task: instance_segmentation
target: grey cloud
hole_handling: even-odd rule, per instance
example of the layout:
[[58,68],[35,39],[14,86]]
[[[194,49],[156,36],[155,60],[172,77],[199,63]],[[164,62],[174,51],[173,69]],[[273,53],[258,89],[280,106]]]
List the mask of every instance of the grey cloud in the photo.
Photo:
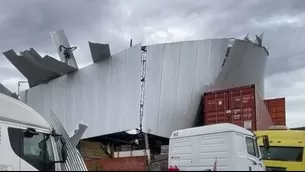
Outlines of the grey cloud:
[[[107,17],[112,18],[116,18],[112,15],[111,17],[112,1],[85,1],[81,0],[77,1],[62,1],[56,0],[51,2],[47,1],[30,0],[18,4],[10,2],[12,1],[3,2],[0,8],[0,14],[6,16],[4,19],[0,20],[0,50],[3,51],[13,48],[18,51],[33,47],[41,52],[52,53],[56,51],[49,33],[51,31],[63,28],[67,33],[71,44],[78,44],[78,41],[76,37],[90,33],[95,30],[96,25],[104,22],[107,23]],[[92,33],[96,35],[96,31]],[[81,40],[85,42],[88,40]]]
[[[191,2],[186,0],[166,1],[159,0],[153,1],[144,1],[136,0],[130,1],[120,0],[100,1],[94,0],[86,1],[82,0],[72,1],[61,1],[57,0],[51,1],[29,0],[16,3],[9,1],[2,2],[0,9],[0,50],[3,51],[13,48],[18,51],[31,47],[33,47],[38,51],[55,55],[55,48],[51,39],[49,32],[57,29],[64,28],[72,45],[76,45],[80,48],[76,51],[76,56],[78,63],[87,64],[90,60],[90,55],[87,41],[109,43],[112,53],[120,50],[128,46],[128,39],[133,38],[135,43],[158,43],[158,41],[169,41],[178,36],[170,33],[163,39],[157,38],[152,40],[151,36],[157,31],[161,31],[168,32],[168,28],[173,27],[184,27],[194,31],[184,39],[196,39],[216,37],[242,37],[248,32],[252,34],[265,32],[264,43],[270,50],[270,55],[267,66],[266,75],[270,76],[280,72],[286,72],[304,67],[305,63],[301,60],[300,54],[294,54],[297,52],[302,51],[305,44],[305,37],[303,33],[304,27],[296,27],[292,25],[266,26],[257,26],[252,21],[263,22],[273,17],[285,15],[294,16],[301,14],[305,11],[305,2],[301,0],[276,0],[240,1],[236,0],[226,1],[221,0],[209,1],[196,0]],[[0,59],[0,63],[8,64],[7,60],[1,55]],[[144,29],[151,27],[149,31]],[[288,55],[285,58],[283,52]]]
[[305,52],[303,51],[304,52],[300,52],[292,53],[287,55],[271,58],[268,59],[265,72],[267,76],[270,76],[291,71],[294,71],[305,67],[305,63],[303,55]]
[[303,82],[300,78],[304,72],[304,68],[297,70],[293,70],[288,73],[282,73],[275,75],[267,77],[266,76],[265,83],[265,98],[286,97],[286,117],[287,123],[289,127],[296,126],[304,126],[304,122],[301,121],[305,119],[300,115],[304,114],[305,88],[302,88],[302,85],[304,85],[304,80]]
[[[262,19],[277,15],[286,14],[295,15],[305,10],[305,2],[298,0],[284,1],[286,0],[253,1],[236,1],[238,0],[226,1],[219,0],[213,1],[202,1],[196,0],[191,2],[186,0],[166,1],[157,0],[155,1],[127,1],[85,1],[81,0],[75,1],[48,1],[30,0],[17,4],[9,1],[2,4],[0,9],[6,17],[1,23],[0,30],[0,42],[1,50],[12,48],[21,49],[33,47],[40,51],[51,53],[55,51],[49,32],[61,28],[65,29],[71,43],[81,45],[86,52],[81,55],[89,55],[87,41],[90,40],[96,42],[110,43],[111,49],[117,51],[128,45],[128,41],[124,34],[133,38],[138,42],[144,42],[148,39],[150,32],[144,32],[145,26],[152,26],[156,29],[164,30],[165,31],[174,24],[184,26],[189,26],[195,30],[194,35],[189,39],[197,39],[209,37],[235,37],[251,32],[255,33],[265,31],[265,40],[267,45],[272,45],[272,49],[271,53],[276,52],[277,47],[282,48],[283,44],[274,45],[272,39],[279,36],[271,36],[267,29],[254,28],[249,22],[252,19]],[[275,35],[288,35],[289,29],[276,31]],[[84,63],[87,59],[79,57]],[[299,31],[305,28],[300,28]]]
[[17,77],[22,77],[22,76],[19,71],[18,71],[11,65],[5,66],[1,66],[0,64],[0,82],[6,79],[8,79],[12,77],[16,78]]
[[[305,98],[304,99],[296,100],[290,100],[286,98],[286,103],[287,101],[286,106],[287,112],[302,113],[304,113],[304,109],[303,111],[304,106],[304,102]],[[288,117],[292,117],[295,115],[291,115]]]
[[304,86],[303,82],[304,82],[300,76],[302,76],[305,71],[304,68],[296,70],[292,70],[288,72],[284,72],[278,73],[275,75],[269,76],[265,78],[265,94],[267,97],[271,97],[294,96],[301,96],[300,93],[305,92],[305,88],[300,87],[300,84]]

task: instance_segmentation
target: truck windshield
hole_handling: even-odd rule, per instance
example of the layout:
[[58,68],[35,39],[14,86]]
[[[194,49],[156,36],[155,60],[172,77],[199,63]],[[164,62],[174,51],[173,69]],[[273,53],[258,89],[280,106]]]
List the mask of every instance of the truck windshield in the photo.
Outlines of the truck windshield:
[[13,128],[8,128],[9,137],[11,146],[13,150],[16,154],[17,155],[27,163],[34,167],[35,168],[40,171],[53,171],[55,170],[55,166],[54,161],[54,156],[51,141],[51,136],[46,134],[40,133],[38,133],[34,135],[27,132],[25,130]]
[[50,162],[54,162],[54,158],[51,141],[50,136],[50,135],[41,134],[40,132],[40,134],[32,136],[33,137],[27,137],[25,133],[24,142],[24,155],[27,159],[33,163],[36,163],[32,166],[39,168],[40,169],[46,169],[44,168],[51,170],[50,167],[52,167],[52,163],[51,165]]
[[300,147],[289,147],[271,146],[268,151],[265,151],[264,147],[260,145],[260,149],[262,153],[262,156],[263,160],[267,160],[282,161],[298,162],[302,162],[303,160],[303,152],[304,148]]

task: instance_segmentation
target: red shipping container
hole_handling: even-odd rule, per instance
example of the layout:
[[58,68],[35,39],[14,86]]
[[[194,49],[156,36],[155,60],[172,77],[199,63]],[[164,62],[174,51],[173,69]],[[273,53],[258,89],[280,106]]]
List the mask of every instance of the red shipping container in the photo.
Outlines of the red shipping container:
[[286,125],[286,113],[285,102],[285,98],[277,98],[275,99],[270,99],[264,100],[265,103],[267,108],[269,111],[269,113],[274,124],[275,125]]
[[204,93],[204,125],[208,125],[222,123],[232,123],[253,131],[260,130],[265,130],[273,125],[270,115],[266,106],[260,94],[254,85],[233,88],[216,91]]

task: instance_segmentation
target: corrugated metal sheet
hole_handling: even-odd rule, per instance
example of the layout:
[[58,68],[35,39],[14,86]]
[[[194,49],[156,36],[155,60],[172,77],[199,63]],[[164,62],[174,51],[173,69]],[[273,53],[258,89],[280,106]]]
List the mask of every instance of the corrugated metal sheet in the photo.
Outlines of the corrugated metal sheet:
[[95,63],[99,61],[110,57],[111,55],[110,56],[110,51],[109,44],[105,44],[95,43],[89,42],[89,46],[91,54],[92,59],[94,63]]
[[264,77],[263,76],[267,53],[264,48],[252,43],[248,41],[235,40],[229,54],[228,58],[224,59],[229,43],[229,39],[215,39],[209,40],[183,42],[168,44],[163,44],[148,46],[147,49],[146,75],[144,113],[144,117],[143,128],[145,132],[164,137],[169,137],[172,131],[184,128],[192,127],[196,117],[199,106],[202,93],[208,90],[213,90],[245,85],[256,84],[260,92],[263,92]]
[[[50,33],[53,40],[54,41],[57,53],[58,53],[61,60],[61,62],[66,62],[66,58],[64,54],[64,51],[60,49],[60,46],[63,46],[67,48],[70,48],[70,44],[63,29],[59,29],[61,30],[55,31]],[[67,59],[67,64],[72,67],[78,69],[78,66],[73,53],[71,50],[68,50],[70,57],[71,58]]]
[[[75,145],[72,144],[68,135],[60,121],[54,113],[53,111],[50,111],[50,114],[49,114],[47,119],[52,128],[54,129],[56,133],[62,135],[66,142],[67,150],[67,159],[65,163],[58,164],[54,164],[56,165],[56,171],[88,171],[85,163],[81,155],[76,148]],[[61,150],[61,144],[59,143],[55,144],[57,145],[53,145],[53,149],[55,146],[59,149],[56,150]],[[56,157],[54,158],[58,158],[60,157]],[[55,157],[57,155],[56,153]]]
[[199,106],[202,93],[205,91],[207,86],[213,84],[213,83],[217,77],[222,65],[229,40],[230,39],[216,39],[212,40],[207,40],[182,42],[167,44],[152,45],[147,47],[146,77],[145,90],[144,116],[143,129],[144,131],[158,136],[169,137],[172,131],[183,128],[187,128],[193,126],[196,114]]
[[19,53],[22,55],[17,55],[14,50],[9,50],[3,53],[10,62],[27,78],[29,82],[29,86],[32,87],[49,81],[71,72],[75,71],[76,69],[49,56],[44,57],[46,58],[41,58],[41,56],[32,48],[29,50],[27,50]]
[[36,49],[31,48],[28,50],[26,50],[22,52],[20,52],[21,56],[24,56],[28,58],[29,59],[33,59],[41,65],[48,69],[49,70],[56,73],[60,74],[60,76],[72,72],[76,70],[76,68],[74,68],[68,65],[53,58],[47,55],[43,58],[34,50]]
[[88,126],[83,120],[74,131],[69,134],[71,145],[72,143],[72,146],[76,147],[79,142],[83,136],[88,127]]
[[264,98],[264,76],[265,66],[267,59],[267,53],[265,49],[256,44],[252,43],[248,41],[239,40],[235,40],[231,49],[229,56],[226,61],[222,70],[217,79],[209,91],[229,88],[242,86],[247,85],[255,84],[260,93]]
[[[37,86],[27,91],[27,95],[22,97],[25,102],[43,115],[49,113],[50,108],[58,114],[66,129],[71,130],[80,120],[85,119],[90,126],[84,137],[91,137],[118,132],[131,129],[138,128],[140,124],[140,93],[144,95],[143,104],[143,131],[152,134],[168,138],[173,130],[192,127],[199,112],[197,113],[202,94],[213,86],[217,89],[233,87],[243,85],[256,84],[261,92],[263,92],[263,73],[267,54],[264,48],[247,41],[235,40],[227,59],[225,55],[229,44],[229,39],[204,40],[172,43],[146,46],[145,60],[141,69],[141,47],[137,45],[118,54],[63,77],[54,80],[46,84]],[[140,81],[141,73],[145,75],[142,83]]]
[[85,120],[90,126],[84,135],[85,138],[91,137],[133,129],[139,127],[140,80],[141,58],[141,45],[136,45],[109,58],[81,69],[77,72],[53,80],[46,84],[39,85],[26,91],[21,93],[21,100],[25,102],[39,113],[46,117],[52,109],[56,113],[67,131],[72,131],[79,121]]

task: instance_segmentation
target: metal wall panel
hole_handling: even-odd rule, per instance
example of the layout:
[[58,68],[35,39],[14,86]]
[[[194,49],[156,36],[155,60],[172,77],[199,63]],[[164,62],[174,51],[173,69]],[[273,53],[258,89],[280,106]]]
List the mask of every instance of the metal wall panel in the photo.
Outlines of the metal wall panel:
[[[228,57],[224,63],[226,51],[229,43],[229,39],[213,39],[209,40],[192,41],[153,45],[147,46],[146,59],[144,98],[143,131],[158,136],[169,137],[173,130],[192,127],[195,121],[202,94],[207,91],[244,85],[255,84],[263,95],[264,68],[267,54],[264,48],[247,41],[235,40]],[[86,120],[90,126],[85,134],[85,138],[108,134],[140,127],[140,103],[141,47],[137,45],[118,54],[63,77],[54,80],[46,84],[37,86],[28,90],[27,95],[23,93],[22,98],[26,103],[43,115],[49,114],[52,109],[57,115],[68,131],[73,129],[81,120]]]
[[247,85],[255,84],[262,97],[264,96],[264,74],[265,66],[267,59],[267,53],[264,48],[256,44],[249,42],[250,41],[235,40],[233,46],[222,70],[219,75],[212,88],[213,90],[230,88],[233,87],[237,87]]
[[109,58],[81,69],[78,71],[56,79],[46,84],[39,85],[21,93],[21,99],[39,113],[45,116],[49,115],[51,110],[55,112],[67,131],[72,131],[77,124],[83,120],[87,121],[90,126],[84,135],[84,138],[92,137],[133,129],[139,127],[140,78],[141,62],[141,45],[136,45]]
[[147,53],[144,113],[143,128],[144,132],[164,137],[169,137],[174,130],[192,127],[193,128],[202,94],[206,91],[221,89],[252,84],[256,84],[261,94],[264,92],[264,71],[267,53],[264,48],[248,41],[235,40],[228,57],[224,63],[226,51],[229,43],[229,39],[216,39],[212,40],[208,40],[184,42],[147,46]]
[[214,39],[212,40],[207,40],[182,42],[167,44],[152,45],[147,47],[146,77],[143,128],[144,132],[164,137],[169,137],[172,131],[183,128],[192,127],[199,106],[202,93],[205,91],[207,86],[213,84],[219,73],[224,59],[226,50],[230,39]]

